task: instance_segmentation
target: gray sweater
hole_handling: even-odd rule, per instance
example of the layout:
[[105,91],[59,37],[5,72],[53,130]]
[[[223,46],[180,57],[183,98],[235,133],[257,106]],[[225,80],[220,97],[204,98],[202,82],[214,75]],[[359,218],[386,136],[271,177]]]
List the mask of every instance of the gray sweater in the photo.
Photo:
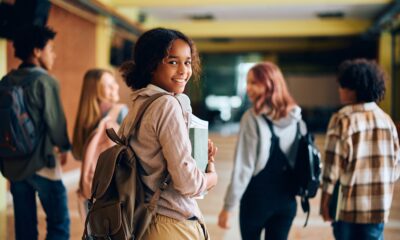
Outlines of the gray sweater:
[[[256,115],[253,109],[248,109],[242,117],[240,124],[240,130],[236,147],[233,170],[230,183],[227,190],[224,201],[224,210],[232,211],[240,200],[246,189],[252,177],[258,174],[266,165],[269,158],[271,142],[271,134],[268,125],[261,115]],[[306,130],[305,124],[301,120],[301,111],[300,107],[296,106],[287,117],[277,120],[273,120],[275,134],[280,138],[280,147],[289,160],[292,165],[294,160],[292,148],[295,139],[297,122],[301,121],[301,132],[304,134]]]

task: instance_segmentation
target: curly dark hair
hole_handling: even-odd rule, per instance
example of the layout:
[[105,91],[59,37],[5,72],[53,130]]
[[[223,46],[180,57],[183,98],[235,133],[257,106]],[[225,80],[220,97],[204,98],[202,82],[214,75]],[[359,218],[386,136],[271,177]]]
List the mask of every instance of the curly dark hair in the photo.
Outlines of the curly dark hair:
[[122,64],[120,71],[127,85],[134,90],[140,89],[146,87],[152,79],[152,74],[157,67],[168,54],[168,52],[171,47],[174,40],[180,39],[186,42],[189,46],[191,50],[192,68],[194,78],[197,80],[200,74],[200,61],[196,47],[193,41],[188,37],[182,33],[176,30],[161,28],[156,28],[145,32],[139,38],[136,43],[134,48],[133,59]]
[[48,41],[55,38],[56,32],[46,26],[42,26],[31,25],[22,27],[15,31],[13,38],[13,44],[15,51],[15,56],[23,61],[27,60],[33,53],[35,48],[44,49]]
[[384,72],[378,65],[375,61],[364,59],[356,59],[352,60],[347,60],[342,63],[339,67],[338,75],[337,77],[340,87],[343,88],[349,89],[356,92],[357,98],[357,102],[378,102],[382,100],[384,96],[386,90],[385,85],[386,76]]

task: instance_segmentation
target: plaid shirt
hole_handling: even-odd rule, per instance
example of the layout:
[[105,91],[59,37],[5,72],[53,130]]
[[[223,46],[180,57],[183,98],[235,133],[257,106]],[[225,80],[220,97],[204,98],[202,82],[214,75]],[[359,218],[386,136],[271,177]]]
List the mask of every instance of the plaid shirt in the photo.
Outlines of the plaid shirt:
[[343,107],[340,111],[331,117],[326,138],[322,191],[332,194],[335,183],[339,179],[342,191],[342,198],[339,202],[339,220],[355,223],[376,223],[387,222],[392,200],[394,185],[400,174],[400,157],[399,142],[395,125],[389,116],[380,109],[375,103],[356,104]]

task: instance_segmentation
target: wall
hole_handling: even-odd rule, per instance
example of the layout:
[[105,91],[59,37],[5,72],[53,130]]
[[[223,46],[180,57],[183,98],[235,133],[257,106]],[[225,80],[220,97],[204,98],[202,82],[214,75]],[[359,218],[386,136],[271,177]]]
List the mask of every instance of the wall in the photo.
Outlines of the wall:
[[336,107],[340,105],[338,93],[338,85],[336,80],[335,75],[331,74],[329,75],[287,75],[286,78],[288,85],[288,87],[293,96],[300,106],[309,108],[320,107]]
[[[0,239],[6,239],[6,231],[8,223],[7,222],[7,182],[5,178],[4,179],[2,175],[0,175]],[[0,76],[4,76],[6,73],[7,58],[6,57],[6,49],[7,47],[6,42],[4,39],[0,39]]]

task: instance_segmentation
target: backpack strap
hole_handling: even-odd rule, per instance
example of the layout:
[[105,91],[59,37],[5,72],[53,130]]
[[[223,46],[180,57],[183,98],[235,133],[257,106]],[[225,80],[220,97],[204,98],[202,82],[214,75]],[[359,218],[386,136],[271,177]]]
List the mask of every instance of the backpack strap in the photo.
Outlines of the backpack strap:
[[155,212],[159,198],[160,198],[162,192],[167,188],[169,183],[171,179],[171,177],[169,173],[167,172],[165,177],[164,178],[164,179],[159,186],[159,187],[155,192],[151,198],[149,204],[148,209],[149,209],[151,213],[155,213]]
[[136,117],[133,123],[130,128],[128,133],[128,137],[123,140],[127,141],[127,144],[129,144],[129,140],[132,134],[132,133],[139,125],[146,109],[150,106],[150,104],[160,97],[166,95],[172,95],[170,94],[165,92],[161,92],[153,95],[147,100],[143,103],[143,104],[139,109],[136,115]]
[[273,128],[273,124],[271,120],[270,119],[269,120],[267,116],[263,114],[262,116],[265,121],[266,121],[271,133],[272,137],[277,138],[278,138],[275,133],[274,129]]
[[10,77],[11,73],[12,73],[18,70],[13,70],[8,74],[3,77],[0,82],[3,86],[20,86],[23,88],[25,88],[27,86],[34,80],[41,75],[45,74],[47,72],[46,71],[41,69],[37,67],[38,68],[32,68],[30,71],[29,75],[28,75],[22,79],[18,80],[19,81],[14,80],[14,82]]
[[[115,129],[106,129],[106,133],[111,140],[119,144],[126,145],[124,146],[129,146],[129,140],[132,135],[132,133],[139,125],[141,121],[145,111],[150,105],[152,103],[157,99],[162,96],[171,94],[164,92],[161,93],[158,93],[153,95],[147,100],[144,103],[139,109],[135,119],[129,130],[129,136],[120,138],[114,130]],[[164,178],[150,200],[149,205],[149,209],[152,213],[155,212],[158,201],[160,197],[162,191],[164,191],[167,187],[170,181],[171,177],[169,173],[167,172]],[[129,148],[133,150],[133,149],[129,147]]]
[[[132,135],[132,133],[139,125],[143,117],[145,111],[150,105],[152,103],[157,99],[162,96],[171,94],[164,92],[161,93],[158,93],[153,95],[141,106],[131,127],[129,131],[129,136],[123,140],[127,141],[126,142],[126,145],[129,144],[129,140]],[[169,173],[167,172],[165,176],[163,181],[162,181],[157,189],[154,193],[150,200],[148,208],[152,214],[154,214],[157,206],[157,204],[162,192],[166,189],[170,181],[171,177]]]
[[262,116],[265,121],[266,121],[268,126],[271,133],[271,143],[270,152],[275,146],[275,144],[277,144],[279,148],[279,138],[275,133],[274,129],[273,128],[273,124],[271,120],[270,119],[269,120],[267,116],[263,114]]
[[301,206],[304,213],[307,213],[305,222],[303,226],[304,227],[306,227],[307,226],[310,214],[310,207],[309,198],[306,196],[301,196],[300,201],[301,199]]

